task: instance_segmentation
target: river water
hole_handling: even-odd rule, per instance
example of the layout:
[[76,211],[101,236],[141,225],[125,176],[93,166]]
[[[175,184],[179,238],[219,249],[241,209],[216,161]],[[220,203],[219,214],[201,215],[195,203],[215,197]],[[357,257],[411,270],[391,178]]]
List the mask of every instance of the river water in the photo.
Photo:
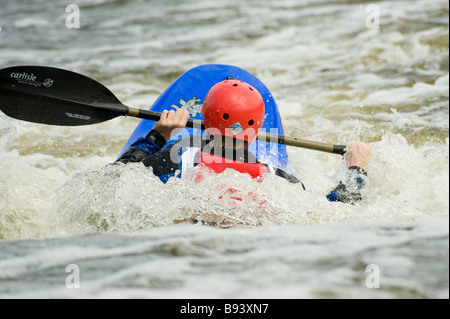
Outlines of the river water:
[[[170,83],[190,68],[209,63],[237,65],[255,75],[270,89],[280,109],[286,135],[341,145],[353,139],[372,143],[374,153],[367,186],[363,191],[363,201],[354,205],[327,202],[325,194],[342,176],[345,166],[340,156],[288,147],[290,167],[305,184],[307,191],[273,176],[256,185],[249,178],[231,173],[209,177],[200,186],[184,179],[173,179],[164,185],[141,165],[111,166],[139,121],[132,118],[119,118],[97,125],[70,128],[27,123],[0,115],[0,298],[449,298],[449,5],[447,0],[387,1],[342,1],[285,0],[266,2],[249,0],[231,1],[83,0],[68,2],[52,0],[0,1],[0,68],[18,65],[44,65],[71,70],[93,78],[107,86],[124,104],[147,109]],[[268,200],[262,209],[252,200],[242,202],[239,210],[222,205],[215,193],[224,183]],[[174,225],[174,220],[195,216],[208,211],[210,219],[226,215],[236,227],[225,229],[183,223]]]

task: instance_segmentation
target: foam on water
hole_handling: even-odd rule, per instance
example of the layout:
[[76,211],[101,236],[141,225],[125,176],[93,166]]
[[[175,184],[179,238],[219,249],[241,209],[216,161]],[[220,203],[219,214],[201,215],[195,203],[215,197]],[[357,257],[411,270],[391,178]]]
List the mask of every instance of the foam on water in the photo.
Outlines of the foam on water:
[[[311,151],[290,150],[292,166],[307,187],[304,192],[298,184],[291,184],[280,178],[270,175],[261,183],[255,182],[248,176],[229,171],[217,176],[208,174],[202,183],[196,184],[188,177],[181,179],[175,178],[165,185],[141,164],[121,165],[107,165],[107,158],[92,155],[87,163],[75,170],[68,168],[77,159],[68,157],[60,158],[40,153],[20,155],[17,150],[2,153],[2,162],[6,170],[2,177],[2,239],[37,237],[70,236],[95,231],[123,231],[130,232],[147,227],[172,225],[175,220],[195,218],[230,226],[255,226],[271,224],[287,224],[298,225],[364,219],[384,221],[412,220],[427,216],[448,216],[448,140],[446,145],[425,145],[417,148],[411,145],[399,134],[386,133],[381,142],[373,143],[375,155],[371,163],[369,185],[363,192],[364,202],[354,205],[327,202],[325,192],[335,185],[345,175],[345,165],[339,157],[324,155],[311,157]],[[232,199],[237,196],[226,192],[231,188],[239,190],[243,201]],[[9,131],[1,140],[11,139]],[[100,168],[92,170],[96,165]]]

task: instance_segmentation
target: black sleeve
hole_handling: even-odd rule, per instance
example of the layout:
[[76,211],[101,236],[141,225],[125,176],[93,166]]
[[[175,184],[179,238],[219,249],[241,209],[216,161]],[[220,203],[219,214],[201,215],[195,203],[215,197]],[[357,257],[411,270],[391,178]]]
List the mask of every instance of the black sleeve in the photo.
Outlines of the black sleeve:
[[139,148],[135,147],[129,147],[125,153],[118,159],[117,158],[116,162],[120,162],[126,164],[132,162],[140,162],[149,155],[146,152]]
[[135,147],[131,147],[115,162],[121,162],[125,164],[133,162],[141,162],[147,167],[152,167],[154,175],[159,176],[170,175],[174,175],[178,169],[178,165],[177,158],[172,159],[172,154],[177,154],[177,150],[172,148],[179,147],[173,144],[166,148],[150,155],[146,152],[139,148]]
[[367,173],[362,169],[358,167],[354,166],[353,167],[349,167],[346,180],[345,182],[341,182],[326,195],[327,199],[333,202],[338,201],[340,202],[353,204],[361,200],[362,198],[360,190],[365,186],[365,180]]
[[147,167],[153,167],[153,174],[157,176],[161,176],[165,175],[174,174],[179,169],[178,156],[178,152],[181,146],[174,144],[172,144],[164,149],[149,156],[142,160],[142,163]]
[[141,162],[145,158],[159,151],[163,148],[166,143],[166,141],[162,135],[157,131],[152,129],[146,136],[145,138],[138,138],[120,157],[116,162],[120,162],[126,164],[132,162]]

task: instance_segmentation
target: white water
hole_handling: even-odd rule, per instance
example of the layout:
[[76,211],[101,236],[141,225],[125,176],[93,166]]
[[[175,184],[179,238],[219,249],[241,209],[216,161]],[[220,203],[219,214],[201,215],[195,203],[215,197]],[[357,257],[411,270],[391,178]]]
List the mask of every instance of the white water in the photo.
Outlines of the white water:
[[[0,2],[0,67],[34,64],[62,67],[93,77],[110,88],[126,105],[147,108],[177,76],[194,66],[207,63],[234,64],[260,77],[276,98],[287,135],[344,145],[350,139],[372,142],[374,150],[368,186],[363,192],[364,200],[356,205],[326,202],[325,194],[342,176],[346,170],[340,156],[289,147],[290,163],[308,191],[271,176],[261,184],[229,172],[219,177],[213,175],[201,184],[175,179],[164,185],[140,165],[110,166],[138,122],[127,117],[88,127],[66,128],[25,123],[0,115],[0,292],[1,298],[115,297],[192,298],[448,298],[449,125],[448,112],[448,1],[379,1],[381,29],[368,29],[365,25],[367,3],[347,1],[279,1],[264,5],[255,1],[233,1],[218,5],[216,1],[180,2],[175,6],[163,1],[84,1],[78,1],[82,13],[80,29],[65,28],[65,6],[53,1]],[[229,185],[268,201],[261,209],[258,201],[245,201],[235,210],[216,200],[222,185]],[[226,230],[197,225],[173,224],[173,220],[201,216],[216,220],[224,214],[238,227]],[[81,289],[68,289],[65,283],[69,263],[80,266]],[[379,290],[366,288],[367,265],[379,265],[381,282]]]

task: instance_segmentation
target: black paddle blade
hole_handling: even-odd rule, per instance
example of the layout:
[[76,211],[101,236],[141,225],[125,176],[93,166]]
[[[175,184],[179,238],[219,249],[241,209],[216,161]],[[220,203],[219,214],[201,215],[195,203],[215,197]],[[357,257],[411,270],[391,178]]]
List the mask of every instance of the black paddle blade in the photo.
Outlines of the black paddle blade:
[[55,68],[39,66],[17,66],[0,70],[0,110],[12,118],[37,123],[54,125],[73,126],[94,124],[109,120],[120,115],[127,115],[128,109],[106,87],[92,79],[82,75],[69,71]]

